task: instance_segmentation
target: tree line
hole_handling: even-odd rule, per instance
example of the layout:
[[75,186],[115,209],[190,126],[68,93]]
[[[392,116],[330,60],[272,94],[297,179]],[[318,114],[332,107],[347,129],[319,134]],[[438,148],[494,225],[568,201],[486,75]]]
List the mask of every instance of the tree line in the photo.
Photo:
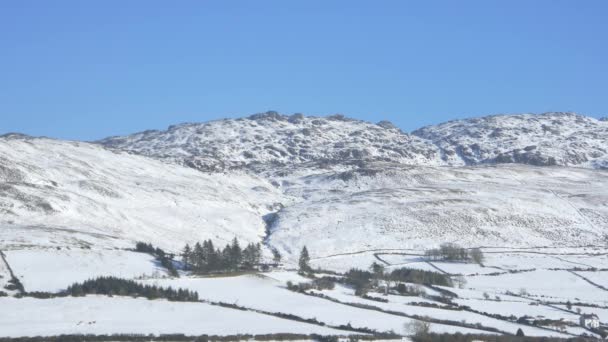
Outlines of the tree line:
[[380,281],[385,281],[388,287],[392,283],[398,283],[393,289],[400,293],[408,293],[408,288],[404,285],[399,287],[400,283],[411,283],[428,285],[453,286],[451,279],[447,275],[436,272],[405,268],[401,268],[386,272],[383,266],[374,262],[370,267],[370,271],[353,268],[346,272],[342,281],[355,289],[355,294],[360,296],[364,295],[370,290],[378,286]]
[[482,251],[478,248],[466,249],[456,244],[452,243],[444,243],[438,248],[425,251],[425,256],[428,260],[439,261],[472,261],[479,264],[482,264],[484,260],[484,256]]
[[201,274],[207,273],[243,270],[251,270],[260,264],[261,256],[261,245],[250,243],[245,248],[241,248],[238,238],[234,238],[231,243],[226,245],[223,249],[216,248],[211,240],[207,240],[202,243],[197,243],[192,247],[188,244],[183,248],[182,255],[182,261],[185,269]]
[[71,285],[61,295],[74,296],[83,296],[89,294],[95,294],[113,296],[111,295],[123,296],[144,297],[148,299],[156,299],[163,298],[172,301],[199,301],[198,292],[182,289],[174,289],[170,287],[161,287],[153,285],[144,285],[134,281],[110,276],[108,277],[100,277]]

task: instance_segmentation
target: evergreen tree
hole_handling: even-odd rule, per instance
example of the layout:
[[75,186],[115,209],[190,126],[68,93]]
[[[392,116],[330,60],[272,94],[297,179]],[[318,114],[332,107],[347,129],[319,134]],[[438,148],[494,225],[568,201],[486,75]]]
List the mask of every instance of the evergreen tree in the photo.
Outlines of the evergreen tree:
[[238,269],[241,264],[242,260],[242,251],[238,241],[236,237],[235,237],[232,242],[229,252],[230,258],[229,262],[230,268],[234,269]]
[[243,259],[242,264],[244,268],[249,269],[253,269],[255,265],[259,264],[261,257],[261,246],[258,242],[257,244],[250,243],[243,251]]
[[273,248],[272,247],[273,261],[276,263],[280,263],[281,259],[281,255],[279,251],[277,249]]
[[182,260],[185,269],[190,269],[192,260],[192,251],[189,245],[187,243],[182,252]]
[[254,264],[259,264],[261,260],[262,254],[261,248],[261,244],[259,243],[258,242],[255,246],[254,255]]
[[306,246],[304,246],[300,254],[299,261],[299,267],[300,271],[307,272],[309,272],[311,269],[309,265],[310,259],[309,253]]
[[207,246],[206,256],[208,267],[211,270],[218,270],[222,267],[219,263],[218,252],[216,251],[212,241],[208,239]]
[[221,253],[220,264],[220,268],[224,270],[231,269],[232,265],[231,264],[231,258],[232,254],[231,247],[228,243],[224,248]]
[[203,248],[201,244],[197,242],[194,247],[193,254],[193,259],[194,269],[199,272],[203,272],[204,270],[203,256],[204,252]]

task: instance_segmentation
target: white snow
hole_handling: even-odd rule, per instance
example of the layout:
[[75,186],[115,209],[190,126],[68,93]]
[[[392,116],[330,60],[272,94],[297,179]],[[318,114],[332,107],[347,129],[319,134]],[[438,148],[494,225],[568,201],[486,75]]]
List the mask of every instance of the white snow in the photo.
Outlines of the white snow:
[[203,303],[195,303],[171,302],[163,300],[150,300],[138,298],[87,296],[88,297],[44,299],[22,298],[0,298],[0,306],[2,310],[0,317],[1,335],[9,337],[32,336],[54,336],[64,334],[163,334],[179,333],[189,335],[215,335],[293,333],[335,335],[346,335],[350,333],[325,327],[292,321],[255,313],[213,306]]
[[[355,296],[353,290],[338,285],[334,290],[324,290],[322,293],[343,302],[360,303],[379,307],[385,310],[400,312],[411,315],[426,316],[436,319],[460,322],[464,321],[470,324],[474,324],[479,323],[486,327],[491,327],[503,331],[515,333],[520,327],[527,336],[563,336],[561,333],[535,328],[501,320],[466,311],[460,311],[410,305],[411,301],[411,297],[407,297],[391,295],[385,296],[378,294],[372,294],[373,296],[389,300],[388,303],[374,301]],[[418,302],[422,302],[425,300],[414,300]]]
[[[92,239],[105,245],[123,247],[127,243],[132,247],[136,241],[151,242],[170,251],[176,251],[192,240],[214,239],[218,244],[228,242],[237,235],[243,242],[259,242],[265,233],[265,224],[262,218],[278,200],[278,193],[267,181],[239,172],[227,174],[219,173],[209,174],[135,155],[113,152],[93,144],[37,138],[33,139],[0,138],[0,181],[4,182],[0,194],[0,210],[8,211],[0,217],[0,226],[16,227],[18,231],[50,230],[51,234],[44,243],[51,246],[87,245]],[[0,249],[20,248],[30,240],[19,235],[3,235]],[[35,233],[43,241],[42,233]],[[71,236],[57,238],[58,234]]]
[[166,275],[166,270],[158,265],[154,258],[148,254],[117,250],[63,250],[50,249],[46,250],[12,250],[5,252],[8,261],[27,291],[58,292],[75,283],[103,276],[114,276],[127,279],[145,276],[153,276],[157,277]]
[[[403,333],[404,324],[412,320],[408,318],[365,309],[357,308],[332,302],[327,300],[289,291],[285,288],[285,284],[274,279],[272,272],[269,277],[250,275],[224,278],[220,277],[167,279],[142,281],[146,283],[167,286],[186,288],[197,291],[201,299],[206,299],[217,302],[223,302],[266,311],[287,313],[309,319],[313,318],[334,326],[350,324],[354,327],[361,328],[370,328],[386,332],[392,330],[398,333]],[[442,332],[475,332],[475,330],[437,324],[433,324],[433,331]]]
[[566,271],[536,270],[538,271],[510,274],[505,274],[497,276],[483,276],[467,277],[467,282],[466,287],[488,292],[492,295],[505,293],[507,290],[516,293],[523,289],[531,298],[556,301],[569,301],[574,302],[578,301],[608,305],[608,292],[602,290],[593,286],[582,279]]

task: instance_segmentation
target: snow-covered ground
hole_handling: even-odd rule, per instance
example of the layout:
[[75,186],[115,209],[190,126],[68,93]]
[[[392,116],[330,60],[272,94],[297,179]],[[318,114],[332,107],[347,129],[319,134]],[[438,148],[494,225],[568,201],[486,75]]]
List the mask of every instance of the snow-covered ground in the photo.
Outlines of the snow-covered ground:
[[8,261],[15,271],[15,275],[20,279],[26,291],[34,291],[57,292],[65,289],[72,284],[101,276],[114,276],[127,279],[142,277],[161,277],[166,275],[166,269],[159,266],[154,257],[148,254],[117,250],[94,250],[80,249],[66,250],[48,249],[44,250],[12,250],[5,252]]
[[[251,309],[290,314],[336,326],[349,324],[354,327],[407,334],[405,325],[413,320],[399,315],[343,304],[286,290],[286,281],[296,283],[310,281],[293,271],[279,270],[257,274],[230,276],[167,278],[152,257],[146,254],[110,249],[81,249],[33,248],[6,251],[7,259],[28,291],[59,291],[75,282],[102,275],[113,275],[137,280],[142,283],[190,289],[199,292],[200,299],[237,305]],[[242,311],[197,303],[182,303],[113,297],[62,298],[47,300],[8,297],[1,300],[0,305],[14,311],[8,316],[0,317],[0,324],[14,324],[3,336],[16,336],[23,333],[20,327],[32,326],[27,335],[53,335],[61,333],[179,333],[206,334],[294,332],[336,333],[317,326],[290,321],[284,324],[260,313]],[[578,322],[578,314],[573,311],[556,309],[542,302],[580,302],[603,305],[608,303],[607,292],[596,287],[566,270],[549,270],[547,255],[530,253],[530,264],[546,264],[547,268],[529,272],[500,274],[496,276],[481,275],[465,275],[463,288],[444,288],[459,295],[452,301],[478,311],[515,317],[530,316],[574,323]],[[321,293],[344,303],[363,304],[412,316],[427,316],[432,319],[474,323],[512,333],[521,328],[528,336],[564,336],[554,327],[550,330],[527,326],[465,311],[446,310],[445,305],[430,298],[372,294],[390,301],[385,303],[357,297],[351,289],[338,284],[334,290],[325,290]],[[483,332],[469,328],[433,323],[431,329],[437,332]],[[503,255],[503,264],[511,264],[521,256],[513,251],[503,251],[490,256],[497,262]],[[364,257],[380,262],[372,253],[360,253],[355,255],[330,257],[326,259],[341,259],[347,266],[347,261]],[[194,323],[186,315],[211,316],[209,325],[191,327]],[[433,263],[454,273],[458,266],[480,267],[470,264]],[[582,313],[597,313],[605,323],[607,310],[582,307]],[[399,263],[402,259],[394,255],[383,260],[398,263],[386,266],[388,270],[409,265]],[[568,333],[577,335],[588,331],[578,327],[565,327]],[[440,292],[419,286],[428,295],[439,296]],[[47,313],[53,308],[65,312],[64,316]],[[142,317],[132,317],[137,309],[148,313]],[[582,255],[587,252],[570,248],[567,252]],[[435,304],[439,307],[422,307],[413,303]],[[124,325],[115,323],[115,319],[126,319]],[[522,298],[518,294],[522,288],[526,291]],[[587,276],[593,272],[578,272]],[[365,263],[361,262],[361,268],[367,269]],[[158,322],[169,320],[164,326]],[[505,295],[506,290],[516,295]],[[232,325],[242,328],[233,330]],[[244,318],[247,324],[240,323]],[[484,299],[486,293],[490,300]]]
[[413,302],[428,302],[424,300],[419,300],[414,297],[407,297],[392,295],[384,296],[380,294],[372,294],[373,296],[385,299],[389,301],[388,303],[374,301],[355,296],[353,290],[338,285],[335,289],[320,291],[324,294],[343,302],[352,303],[358,303],[376,306],[385,310],[399,312],[410,315],[427,316],[434,319],[443,320],[447,320],[472,324],[480,323],[485,327],[495,328],[506,332],[515,333],[520,327],[527,336],[564,336],[558,332],[535,328],[501,320],[466,311],[460,311],[429,307],[414,306],[409,303]]
[[506,274],[495,276],[483,276],[467,277],[467,282],[466,287],[482,291],[486,291],[493,296],[503,294],[507,291],[518,293],[521,291],[525,296],[540,300],[553,301],[565,301],[593,303],[607,305],[608,303],[608,292],[593,286],[584,280],[567,271],[560,271],[538,270],[536,271],[511,274]]
[[218,335],[249,334],[292,333],[335,335],[347,335],[349,332],[243,311],[224,308],[201,303],[170,302],[163,300],[150,300],[139,298],[88,296],[87,297],[44,299],[22,298],[0,298],[0,306],[2,310],[0,317],[0,336],[16,337],[25,336],[52,336],[64,334],[166,334],[179,333],[189,335]]
[[[295,264],[298,251],[306,244],[316,266],[336,269],[342,261],[346,267],[359,260],[373,261],[373,251],[394,250],[423,252],[444,242],[456,242],[465,247],[531,247],[544,246],[573,247],[599,244],[603,241],[608,220],[608,193],[602,190],[608,187],[608,176],[607,172],[554,167],[548,168],[511,165],[501,166],[449,168],[431,167],[411,167],[382,163],[369,163],[365,169],[340,172],[325,171],[298,177],[286,177],[282,188],[284,193],[300,200],[282,209],[273,222],[269,242]],[[577,264],[552,257],[543,266],[559,267]],[[514,263],[525,264],[525,254],[521,254],[522,260]]]
[[[278,281],[275,277],[282,280],[286,279],[284,274],[271,274],[261,276],[249,275],[224,278],[220,277],[167,279],[142,281],[142,283],[185,288],[197,291],[201,298],[217,302],[222,302],[272,312],[283,312],[309,319],[313,318],[334,326],[350,324],[357,328],[369,328],[384,332],[393,331],[404,334],[404,325],[412,320],[410,318],[392,315],[376,311],[353,307],[298,293],[287,290],[284,282]],[[439,332],[480,332],[475,330],[438,324],[434,324],[432,330]],[[299,278],[291,278],[293,282]]]
[[11,279],[10,270],[9,272],[8,265],[3,261],[1,254],[0,257],[0,291],[6,292],[10,291],[4,287],[10,284],[8,283]]
[[[577,271],[576,273],[605,288],[608,289],[608,271],[596,271],[598,272],[588,271],[590,272]],[[608,290],[606,293],[607,297],[608,295]]]
[[492,314],[497,314],[505,316],[514,316],[518,318],[522,316],[543,317],[549,319],[556,320],[563,319],[570,322],[574,322],[578,324],[578,315],[567,312],[545,305],[541,305],[537,302],[524,299],[512,300],[503,299],[501,295],[501,300],[497,301],[492,298],[490,300],[482,299],[455,299],[454,302],[464,306],[468,306],[475,310]]

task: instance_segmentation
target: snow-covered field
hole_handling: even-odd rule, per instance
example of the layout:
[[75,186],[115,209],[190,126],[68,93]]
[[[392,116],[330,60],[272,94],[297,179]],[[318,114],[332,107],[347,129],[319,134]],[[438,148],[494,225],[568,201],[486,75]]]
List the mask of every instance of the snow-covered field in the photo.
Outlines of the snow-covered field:
[[0,256],[0,291],[6,291],[8,290],[4,288],[10,283],[7,283],[11,280],[11,276],[9,271],[8,266]]
[[5,252],[8,261],[15,271],[15,275],[19,278],[27,291],[35,291],[58,292],[75,283],[102,276],[114,276],[127,279],[142,277],[161,277],[166,275],[166,269],[160,267],[152,256],[148,254],[117,250],[59,250],[47,249],[45,250],[12,250]]
[[353,290],[338,285],[334,290],[325,290],[320,292],[342,302],[353,303],[358,303],[376,306],[385,310],[399,312],[411,315],[426,316],[434,319],[443,320],[447,320],[472,324],[480,323],[485,327],[495,328],[509,333],[515,333],[520,327],[527,336],[564,336],[558,332],[545,330],[500,320],[474,313],[465,311],[459,311],[428,307],[414,306],[409,303],[413,302],[428,302],[423,299],[418,299],[415,297],[407,297],[392,295],[384,296],[380,294],[374,294],[372,295],[379,298],[388,299],[388,303],[374,301],[355,296]]
[[[576,272],[576,273],[603,287],[608,289],[608,271],[599,271],[595,272],[591,271],[587,272],[580,271]],[[608,290],[607,293],[608,295]]]
[[591,285],[591,284],[567,271],[560,271],[538,270],[536,271],[512,274],[505,274],[497,276],[483,276],[467,277],[467,282],[466,287],[488,292],[493,295],[499,294],[503,294],[507,291],[518,293],[521,291],[525,296],[541,300],[554,301],[577,301],[607,305],[608,303],[608,292]]
[[329,335],[345,335],[349,332],[244,311],[228,309],[203,303],[181,303],[162,300],[149,300],[138,298],[87,296],[88,297],[45,299],[21,298],[0,298],[0,306],[2,310],[0,317],[0,336],[18,337],[23,336],[51,336],[65,334],[164,334],[180,333],[188,335],[224,335],[243,334],[300,333],[306,334],[315,333]]
[[[351,324],[354,328],[369,328],[384,332],[393,331],[399,333],[404,333],[404,325],[412,320],[408,318],[349,306],[329,301],[325,299],[313,297],[287,290],[284,282],[275,279],[286,279],[283,273],[271,274],[261,276],[249,275],[224,278],[217,277],[207,278],[192,278],[149,280],[142,282],[156,285],[186,288],[197,291],[201,298],[217,302],[222,302],[270,312],[278,312],[287,313],[309,319],[313,318],[334,326]],[[480,332],[470,329],[437,324],[431,329],[438,332]],[[293,281],[302,280],[297,278],[289,278]]]

